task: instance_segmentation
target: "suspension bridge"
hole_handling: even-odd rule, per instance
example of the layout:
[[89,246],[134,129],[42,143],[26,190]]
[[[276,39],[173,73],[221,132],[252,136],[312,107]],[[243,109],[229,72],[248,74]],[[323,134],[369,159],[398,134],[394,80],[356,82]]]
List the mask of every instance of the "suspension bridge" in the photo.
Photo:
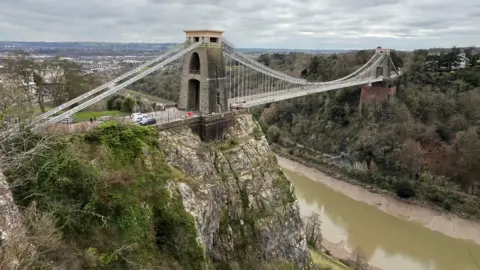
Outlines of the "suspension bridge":
[[266,104],[322,92],[354,86],[368,85],[397,77],[401,74],[395,67],[390,57],[390,51],[379,47],[375,51],[374,55],[362,66],[350,74],[335,80],[323,82],[312,82],[291,76],[279,71],[270,68],[250,57],[236,50],[221,37],[223,32],[210,30],[193,30],[186,32],[186,41],[169,49],[159,56],[114,79],[71,100],[47,112],[32,118],[30,122],[36,131],[43,126],[57,123],[79,111],[116,93],[136,81],[171,64],[178,64],[182,66],[179,109],[199,112],[200,114],[219,113]]

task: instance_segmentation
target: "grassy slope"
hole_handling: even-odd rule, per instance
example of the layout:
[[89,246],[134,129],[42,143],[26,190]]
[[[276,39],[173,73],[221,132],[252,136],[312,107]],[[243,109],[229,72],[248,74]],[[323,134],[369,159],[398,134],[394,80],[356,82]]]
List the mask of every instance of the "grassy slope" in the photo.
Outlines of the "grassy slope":
[[323,253],[312,250],[314,249],[309,249],[309,252],[312,259],[312,262],[316,265],[324,269],[339,270],[350,270],[351,268],[334,258],[327,255]]
[[124,116],[129,114],[124,112],[113,110],[115,111],[81,111],[76,113],[72,116],[75,122],[82,121],[86,121],[90,119],[91,118],[98,118],[104,116]]

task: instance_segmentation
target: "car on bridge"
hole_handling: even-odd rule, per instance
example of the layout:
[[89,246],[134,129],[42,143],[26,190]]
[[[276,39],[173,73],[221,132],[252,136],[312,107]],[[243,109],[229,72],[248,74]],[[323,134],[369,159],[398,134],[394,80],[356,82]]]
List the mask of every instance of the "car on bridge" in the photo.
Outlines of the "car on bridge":
[[144,119],[143,117],[139,123],[140,125],[144,126],[156,124],[156,122],[157,122],[155,118],[151,117],[145,117]]
[[135,123],[140,123],[143,119],[148,117],[147,114],[139,113],[133,113],[132,118],[132,122]]

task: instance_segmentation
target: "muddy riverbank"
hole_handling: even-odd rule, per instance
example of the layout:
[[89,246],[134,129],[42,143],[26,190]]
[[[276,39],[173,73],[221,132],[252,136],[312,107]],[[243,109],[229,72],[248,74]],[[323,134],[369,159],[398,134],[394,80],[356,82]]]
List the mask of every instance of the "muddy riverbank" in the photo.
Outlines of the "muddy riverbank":
[[386,194],[374,193],[365,188],[335,179],[318,170],[310,168],[297,162],[278,156],[278,162],[294,185],[300,205],[302,215],[308,215],[314,212],[319,213],[322,218],[322,231],[325,240],[323,244],[335,257],[352,260],[352,250],[359,247],[364,251],[369,263],[383,269],[435,269],[439,270],[458,269],[475,269],[470,253],[480,257],[480,225],[472,221],[464,220],[452,214],[440,212],[401,200]]
[[471,240],[480,245],[480,224],[475,222],[463,219],[453,214],[440,212],[404,201],[386,194],[373,193],[365,188],[341,181],[333,178],[320,171],[277,155],[278,162],[281,167],[304,175],[313,180],[321,182],[333,189],[342,193],[355,200],[376,206],[382,211],[394,216],[404,218],[410,221],[419,222],[430,230],[437,231],[448,236],[459,239]]

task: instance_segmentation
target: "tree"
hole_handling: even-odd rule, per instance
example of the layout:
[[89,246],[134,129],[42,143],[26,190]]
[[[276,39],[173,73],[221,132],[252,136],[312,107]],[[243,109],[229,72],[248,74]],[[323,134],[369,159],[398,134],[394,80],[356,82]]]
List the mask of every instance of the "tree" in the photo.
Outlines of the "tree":
[[356,57],[359,63],[363,65],[364,64],[370,59],[369,55],[368,55],[367,51],[363,50],[361,50],[357,52]]
[[452,146],[450,147],[449,156],[451,161],[464,176],[466,187],[469,192],[473,194],[475,193],[475,185],[478,181],[478,175],[480,175],[480,138],[476,127],[471,127],[467,130],[458,132]]
[[83,74],[79,65],[73,62],[55,59],[51,61],[51,67],[50,71],[51,79],[51,94],[55,105],[59,105],[65,102],[75,98],[100,84],[99,79],[93,75],[85,75]]
[[4,85],[0,84],[0,131],[3,126],[5,121],[12,115],[12,111],[13,107],[18,101],[19,100],[12,89]]
[[269,66],[270,64],[270,59],[268,54],[261,54],[258,60],[258,62],[259,62],[265,65],[265,66]]
[[30,85],[34,63],[29,57],[29,54],[23,51],[14,51],[8,55],[5,65],[6,76],[8,77],[9,87],[15,88],[18,92],[17,94],[22,96],[22,99],[28,100],[28,107],[23,108],[25,111],[29,110],[29,113],[33,113],[33,103],[34,91],[31,84]]
[[480,55],[478,54],[474,55],[470,58],[471,60],[471,64],[473,68],[473,66],[477,66],[479,65]]
[[45,100],[49,94],[48,90],[45,86],[49,83],[46,78],[48,73],[53,67],[48,60],[43,62],[37,63],[32,64],[32,71],[33,81],[35,84],[35,88],[34,95],[42,113],[46,112],[45,111]]
[[461,60],[459,54],[454,51],[453,51],[446,54],[441,58],[441,62],[440,62],[442,66],[445,66],[450,69],[454,68],[458,66]]
[[402,58],[398,57],[397,52],[393,50],[391,50],[390,53],[390,57],[396,69],[398,70],[398,69],[403,67],[404,63]]
[[368,269],[368,265],[365,259],[365,257],[362,250],[361,249],[357,247],[354,251],[353,254],[355,256],[355,260],[353,265],[353,269],[356,270],[366,270]]
[[132,113],[135,105],[135,100],[130,97],[126,97],[125,99],[124,97],[123,103],[121,109],[121,111],[125,112]]
[[109,97],[106,104],[108,110],[121,110],[122,108],[123,101],[125,98],[125,97],[121,95],[116,94]]
[[398,158],[401,164],[406,168],[412,178],[421,168],[423,164],[422,160],[424,153],[424,151],[420,143],[411,139],[407,139],[403,144],[400,152]]
[[305,226],[305,231],[307,244],[317,249],[321,248],[322,237],[321,230],[321,222],[320,217],[317,213],[313,213],[310,217],[307,218]]
[[267,137],[268,137],[270,141],[275,142],[277,142],[279,138],[280,133],[280,129],[275,125],[272,125],[268,127],[267,133]]

